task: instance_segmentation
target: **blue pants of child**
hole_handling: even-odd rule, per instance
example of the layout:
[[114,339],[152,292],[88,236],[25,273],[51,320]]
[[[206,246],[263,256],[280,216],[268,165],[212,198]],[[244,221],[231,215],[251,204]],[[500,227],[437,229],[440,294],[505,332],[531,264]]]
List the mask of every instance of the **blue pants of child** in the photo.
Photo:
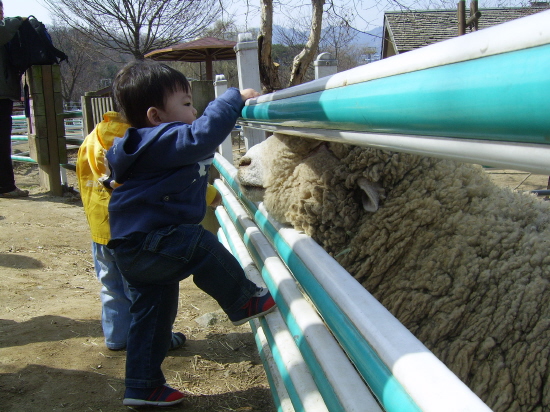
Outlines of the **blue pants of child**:
[[102,327],[107,348],[114,350],[119,350],[125,348],[127,344],[127,337],[131,321],[130,307],[131,303],[130,294],[127,283],[120,271],[115,261],[113,251],[106,246],[92,241],[92,252],[97,278],[103,284],[100,293],[100,298],[102,305]]
[[237,311],[248,301],[257,290],[257,286],[246,277],[238,262],[213,234],[207,231],[201,225],[181,225],[165,227],[149,233],[135,233],[123,239],[112,240],[109,246],[113,248],[117,265],[128,282],[132,304],[131,309],[132,319],[127,341],[126,373],[125,386],[135,388],[153,388],[166,383],[161,366],[171,343],[171,329],[177,313],[179,290],[179,282],[192,274],[195,285],[214,298],[226,313]]

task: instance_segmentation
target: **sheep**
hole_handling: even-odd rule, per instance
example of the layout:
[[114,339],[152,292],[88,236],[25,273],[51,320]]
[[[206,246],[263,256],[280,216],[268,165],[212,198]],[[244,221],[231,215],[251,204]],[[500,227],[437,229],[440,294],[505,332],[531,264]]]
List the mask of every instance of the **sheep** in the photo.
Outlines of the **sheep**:
[[325,249],[491,408],[496,411],[550,411],[549,355],[550,351],[550,256],[550,203],[494,185],[481,167],[452,161],[276,134],[252,148],[241,158],[237,176],[244,191],[257,200],[261,197],[269,213],[282,223],[287,223],[309,235]]

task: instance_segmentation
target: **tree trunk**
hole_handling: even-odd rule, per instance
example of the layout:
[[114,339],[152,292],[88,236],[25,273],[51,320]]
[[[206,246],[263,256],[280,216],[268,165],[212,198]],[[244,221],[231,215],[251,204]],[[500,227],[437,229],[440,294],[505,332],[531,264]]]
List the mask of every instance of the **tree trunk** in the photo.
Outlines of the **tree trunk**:
[[291,76],[289,83],[289,87],[302,83],[307,70],[309,66],[313,61],[318,48],[321,33],[323,12],[323,5],[325,4],[325,0],[312,0],[312,18],[310,32],[308,40],[303,50],[294,58]]
[[261,21],[260,32],[258,38],[259,68],[260,78],[262,85],[262,93],[270,93],[281,88],[277,67],[272,60],[272,37],[273,15],[273,0],[262,0],[261,5]]

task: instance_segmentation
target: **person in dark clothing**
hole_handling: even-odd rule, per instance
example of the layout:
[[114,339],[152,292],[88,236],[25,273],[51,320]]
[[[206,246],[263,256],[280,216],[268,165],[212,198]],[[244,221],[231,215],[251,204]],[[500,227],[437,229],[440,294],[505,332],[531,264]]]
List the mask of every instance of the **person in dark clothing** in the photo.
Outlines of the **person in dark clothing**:
[[29,192],[16,187],[15,183],[15,179],[11,157],[12,151],[11,142],[13,102],[21,100],[21,95],[20,76],[14,68],[9,65],[7,57],[7,52],[4,46],[13,38],[22,22],[27,18],[23,17],[4,18],[3,7],[2,1],[0,1],[0,197],[5,198],[16,198],[28,196]]

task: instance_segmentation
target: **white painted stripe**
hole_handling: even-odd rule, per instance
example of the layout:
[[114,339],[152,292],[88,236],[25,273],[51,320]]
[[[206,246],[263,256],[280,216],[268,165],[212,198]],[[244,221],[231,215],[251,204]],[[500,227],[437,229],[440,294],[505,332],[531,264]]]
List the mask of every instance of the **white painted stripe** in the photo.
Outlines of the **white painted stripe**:
[[510,142],[503,142],[431,136],[403,135],[357,132],[323,129],[297,128],[264,124],[256,122],[241,122],[250,127],[255,127],[274,132],[323,140],[394,151],[453,160],[457,161],[501,168],[519,170],[533,173],[550,175],[550,145],[525,144]]
[[361,412],[366,410],[375,412],[381,410],[378,404],[340,346],[310,303],[303,296],[296,284],[295,280],[272,246],[253,221],[249,218],[248,214],[227,186],[220,180],[216,180],[216,186],[232,210],[237,214],[237,218],[254,244],[273,280],[277,285],[278,293],[283,297],[305,337],[324,373],[334,390],[344,410]]
[[408,393],[423,411],[428,412],[491,411],[486,405],[415,337],[358,282],[346,271],[311,238],[290,228],[282,226],[270,217],[261,203],[259,209],[275,227],[286,242],[304,263],[322,286],[348,317],[365,339],[370,344]]
[[261,345],[265,360],[269,368],[269,370],[273,384],[276,388],[280,404],[277,412],[295,412],[295,409],[292,404],[290,397],[287,391],[282,378],[277,368],[276,368],[274,359],[262,326],[258,320],[254,319],[253,321],[256,328],[256,336]]

